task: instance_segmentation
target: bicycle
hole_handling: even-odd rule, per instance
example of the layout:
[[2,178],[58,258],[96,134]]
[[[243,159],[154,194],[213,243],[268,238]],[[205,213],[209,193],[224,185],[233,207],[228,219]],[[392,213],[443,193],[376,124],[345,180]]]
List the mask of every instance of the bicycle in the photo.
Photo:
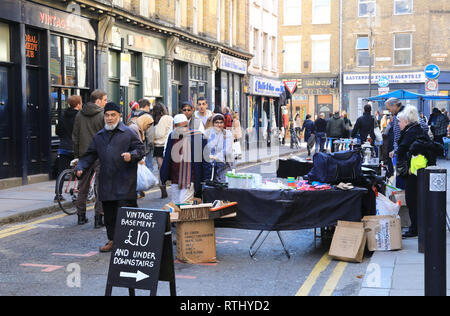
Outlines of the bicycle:
[[301,148],[300,145],[301,142],[297,134],[294,129],[294,128],[291,127],[290,129],[291,139],[291,143],[290,148],[293,149],[295,145],[296,149],[300,149]]
[[[71,169],[67,169],[62,172],[58,177],[56,183],[56,193],[57,201],[62,211],[68,215],[74,215],[77,213],[76,204],[78,197],[78,179],[75,172],[76,162],[72,162],[71,165]],[[93,202],[95,199],[95,172],[91,180],[87,199],[87,203]]]

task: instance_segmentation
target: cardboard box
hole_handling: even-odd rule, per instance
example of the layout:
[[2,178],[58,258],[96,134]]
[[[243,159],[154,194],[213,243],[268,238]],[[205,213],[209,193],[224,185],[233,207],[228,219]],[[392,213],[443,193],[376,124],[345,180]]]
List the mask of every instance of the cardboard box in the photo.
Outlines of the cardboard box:
[[399,216],[367,216],[362,219],[366,232],[367,238],[367,242],[369,251],[387,251],[398,250],[402,249],[402,228],[401,221]]
[[216,262],[216,244],[214,220],[206,220],[202,221],[198,221],[180,222],[176,224],[177,258],[181,261],[191,264],[204,263],[212,263]]
[[339,221],[335,231],[330,249],[329,254],[332,258],[343,261],[354,262],[360,263],[363,261],[364,251],[366,243],[366,236],[363,223],[353,222],[349,222]]

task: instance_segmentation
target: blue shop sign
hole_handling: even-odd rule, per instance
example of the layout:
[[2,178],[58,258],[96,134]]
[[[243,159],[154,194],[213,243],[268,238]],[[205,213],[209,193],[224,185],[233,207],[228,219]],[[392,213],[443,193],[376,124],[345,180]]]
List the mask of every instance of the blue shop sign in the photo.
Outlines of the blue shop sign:
[[263,95],[279,97],[284,91],[284,86],[282,82],[280,81],[261,78],[254,78],[252,89],[251,93],[257,95]]
[[220,69],[240,74],[247,74],[247,62],[246,60],[242,60],[228,55],[222,54],[221,56],[220,65]]

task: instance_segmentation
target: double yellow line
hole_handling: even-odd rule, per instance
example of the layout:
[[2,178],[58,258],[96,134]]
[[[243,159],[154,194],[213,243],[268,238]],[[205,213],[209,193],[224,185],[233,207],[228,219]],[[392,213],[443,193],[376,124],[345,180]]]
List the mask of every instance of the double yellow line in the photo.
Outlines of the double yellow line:
[[27,223],[28,224],[15,225],[3,230],[0,230],[0,239],[2,239],[11,236],[34,229],[38,227],[37,225],[50,221],[62,218],[67,216],[66,214],[62,214],[62,215],[55,216],[38,220],[33,222]]
[[[306,280],[298,291],[296,296],[308,296],[320,275],[324,272],[332,261],[331,257],[326,253],[320,260],[316,265]],[[332,273],[321,292],[319,296],[332,296],[332,295],[348,264],[349,263],[343,262],[339,262]]]

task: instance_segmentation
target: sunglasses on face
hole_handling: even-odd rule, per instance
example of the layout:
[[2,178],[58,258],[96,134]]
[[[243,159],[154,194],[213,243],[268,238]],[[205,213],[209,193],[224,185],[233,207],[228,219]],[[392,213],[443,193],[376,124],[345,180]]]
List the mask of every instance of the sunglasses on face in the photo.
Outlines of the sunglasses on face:
[[192,109],[190,108],[186,108],[182,109],[182,112],[192,112]]

